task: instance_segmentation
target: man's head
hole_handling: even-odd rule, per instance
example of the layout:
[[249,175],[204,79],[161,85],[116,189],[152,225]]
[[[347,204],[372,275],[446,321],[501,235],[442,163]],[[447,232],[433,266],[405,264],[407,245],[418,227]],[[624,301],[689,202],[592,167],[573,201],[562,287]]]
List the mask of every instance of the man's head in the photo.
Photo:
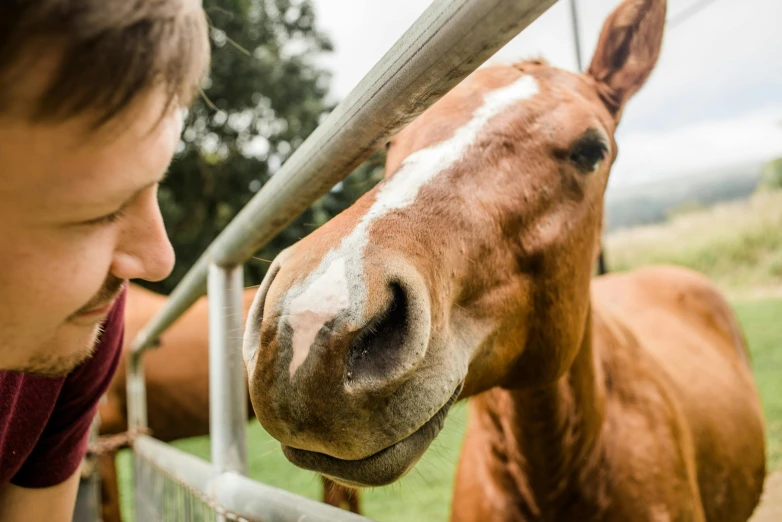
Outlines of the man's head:
[[210,59],[205,17],[198,0],[6,0],[0,3],[0,369],[56,375],[68,372],[92,352],[100,324],[127,279],[160,280],[168,275],[173,265],[173,252],[165,233],[157,201],[157,186],[167,170],[180,136],[182,110],[196,92]]

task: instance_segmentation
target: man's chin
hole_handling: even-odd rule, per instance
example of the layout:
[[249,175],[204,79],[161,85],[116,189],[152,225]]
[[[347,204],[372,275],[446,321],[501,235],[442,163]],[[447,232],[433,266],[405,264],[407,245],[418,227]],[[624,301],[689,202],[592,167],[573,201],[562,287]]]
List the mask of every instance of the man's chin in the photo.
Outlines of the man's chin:
[[27,374],[45,377],[62,377],[67,375],[90,357],[91,352],[72,357],[61,356],[53,358],[49,357],[45,359],[36,359],[28,361],[27,365],[16,370],[18,371]]
[[[14,370],[28,374],[49,377],[61,377],[67,375],[93,355],[100,336],[100,325],[95,325],[91,327],[67,325],[67,332],[53,340],[39,353],[34,354],[23,366]],[[57,353],[65,346],[77,348],[67,353]]]

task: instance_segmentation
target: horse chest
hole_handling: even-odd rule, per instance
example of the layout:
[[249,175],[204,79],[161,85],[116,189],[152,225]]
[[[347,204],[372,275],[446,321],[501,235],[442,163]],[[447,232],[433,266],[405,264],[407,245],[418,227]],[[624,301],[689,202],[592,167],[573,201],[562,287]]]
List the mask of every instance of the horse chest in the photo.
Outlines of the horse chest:
[[679,425],[670,419],[671,411],[648,412],[611,406],[598,438],[588,444],[578,439],[580,433],[577,428],[564,430],[558,433],[537,433],[533,441],[521,439],[519,431],[509,428],[508,419],[489,411],[473,408],[460,462],[452,508],[452,522],[489,520],[501,522],[617,522],[629,520],[647,522],[700,522],[704,520],[700,499],[679,439]]

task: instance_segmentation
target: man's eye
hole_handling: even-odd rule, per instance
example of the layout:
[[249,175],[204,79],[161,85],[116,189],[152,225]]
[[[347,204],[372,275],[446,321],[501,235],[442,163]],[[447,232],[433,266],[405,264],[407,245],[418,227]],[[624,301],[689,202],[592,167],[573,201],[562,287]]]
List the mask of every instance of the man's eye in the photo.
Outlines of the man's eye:
[[125,208],[121,208],[116,211],[110,214],[81,223],[87,226],[94,226],[107,225],[118,221],[125,213]]

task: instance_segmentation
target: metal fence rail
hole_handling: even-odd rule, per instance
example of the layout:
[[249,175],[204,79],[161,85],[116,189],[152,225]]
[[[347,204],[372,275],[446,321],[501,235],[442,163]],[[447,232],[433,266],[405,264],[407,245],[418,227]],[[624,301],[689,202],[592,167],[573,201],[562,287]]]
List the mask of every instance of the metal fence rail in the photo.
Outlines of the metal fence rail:
[[176,288],[159,314],[142,330],[132,344],[127,380],[129,428],[146,427],[146,396],[142,360],[144,351],[208,289],[209,294],[210,390],[212,465],[143,436],[136,443],[136,485],[145,495],[139,497],[140,520],[165,520],[172,506],[190,509],[188,516],[205,507],[186,495],[198,492],[214,512],[203,520],[225,520],[226,515],[266,521],[309,520],[368,520],[243,478],[246,466],[245,423],[246,394],[241,352],[242,264],[300,214],[370,156],[372,152],[451,89],[557,1],[553,0],[435,0],[347,97],[343,100],[208,248]]
[[140,489],[135,498],[137,520],[146,522],[165,521],[211,521],[221,519],[272,522],[283,522],[293,520],[299,522],[371,522],[367,518],[266,485],[255,482],[237,473],[220,473],[209,463],[150,437],[142,436],[137,439],[134,445],[134,472],[139,478]]
[[[207,482],[196,480],[203,477],[209,478],[212,468],[208,463],[188,455],[177,454],[177,450],[166,445],[165,450],[177,456],[167,459],[165,455],[155,458],[150,458],[140,449],[136,449],[133,458],[135,490],[134,498],[135,520],[145,522],[182,521],[197,522],[214,522],[217,518],[217,513],[209,499],[191,483]],[[179,457],[185,462],[177,466],[165,467],[165,463],[176,462]],[[143,449],[144,441],[140,441],[139,447]]]

